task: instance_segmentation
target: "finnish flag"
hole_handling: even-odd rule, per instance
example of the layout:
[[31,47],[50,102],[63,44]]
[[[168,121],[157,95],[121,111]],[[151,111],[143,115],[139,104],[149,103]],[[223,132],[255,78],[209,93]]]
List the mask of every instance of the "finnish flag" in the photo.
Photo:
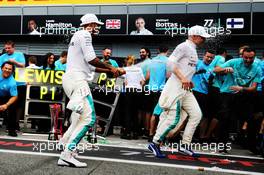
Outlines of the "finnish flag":
[[227,18],[226,21],[226,28],[229,29],[243,29],[244,27],[244,18]]

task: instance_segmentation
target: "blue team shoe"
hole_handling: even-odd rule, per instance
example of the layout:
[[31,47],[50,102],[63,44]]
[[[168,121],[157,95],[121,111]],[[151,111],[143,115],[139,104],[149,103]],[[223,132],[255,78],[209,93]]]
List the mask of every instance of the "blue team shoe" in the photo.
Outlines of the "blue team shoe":
[[158,158],[164,158],[167,156],[161,152],[160,148],[155,145],[157,144],[151,143],[148,145],[148,149]]
[[190,156],[195,157],[199,157],[201,156],[197,153],[193,152],[189,146],[185,144],[183,145],[181,145],[178,150],[179,153]]

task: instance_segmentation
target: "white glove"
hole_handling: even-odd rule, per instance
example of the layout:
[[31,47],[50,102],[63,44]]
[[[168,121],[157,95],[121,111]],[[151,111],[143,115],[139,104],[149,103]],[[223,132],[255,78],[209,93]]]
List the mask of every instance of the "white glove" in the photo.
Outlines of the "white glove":
[[82,100],[70,100],[67,106],[67,108],[73,111],[74,112],[79,113],[77,114],[82,114],[84,109],[84,105]]

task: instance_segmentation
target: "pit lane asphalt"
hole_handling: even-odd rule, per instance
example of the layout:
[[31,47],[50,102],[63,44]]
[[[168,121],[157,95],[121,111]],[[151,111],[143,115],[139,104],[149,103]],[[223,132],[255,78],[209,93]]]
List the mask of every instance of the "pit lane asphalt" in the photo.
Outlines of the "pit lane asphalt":
[[[229,172],[219,172],[220,168],[235,170],[238,175],[241,170],[247,170],[246,174],[264,173],[263,160],[251,158],[250,159],[242,158],[244,153],[238,150],[234,151],[239,151],[236,155],[240,156],[240,158],[230,157],[224,157],[212,155],[204,155],[202,160],[195,160],[194,164],[190,158],[177,154],[168,156],[168,158],[164,160],[156,160],[148,150],[136,147],[136,144],[131,146],[134,148],[119,147],[115,147],[121,144],[120,139],[110,138],[111,143],[116,143],[114,147],[105,145],[101,146],[99,151],[85,151],[78,159],[87,163],[89,167],[85,168],[80,168],[58,167],[57,162],[59,155],[59,151],[47,151],[39,154],[37,150],[33,151],[34,149],[32,143],[39,143],[40,136],[28,136],[20,135],[16,138],[10,138],[5,136],[5,133],[1,133],[0,146],[0,174],[10,175],[17,174],[96,174],[104,174],[108,175],[113,174],[127,175],[146,174],[180,174],[193,175],[200,174],[198,175],[209,174],[217,175],[224,174],[232,174]],[[253,169],[245,169],[245,167],[241,167],[241,163],[236,163],[237,160],[251,161],[254,164]],[[231,160],[232,167],[227,167],[223,161],[226,159]],[[209,160],[210,163],[209,167],[214,168],[209,171],[206,169],[198,168],[200,167],[209,166],[205,163]],[[138,143],[143,142],[139,140]],[[47,136],[42,137],[46,138]]]
[[26,175],[30,174],[37,175],[58,175],[62,174],[69,175],[129,175],[173,175],[177,174],[182,175],[226,175],[231,173],[211,172],[186,169],[167,167],[153,166],[123,163],[102,161],[90,160],[81,159],[88,164],[88,168],[78,168],[60,167],[56,165],[58,158],[59,157],[47,156],[32,155],[9,153],[0,153],[0,175]]

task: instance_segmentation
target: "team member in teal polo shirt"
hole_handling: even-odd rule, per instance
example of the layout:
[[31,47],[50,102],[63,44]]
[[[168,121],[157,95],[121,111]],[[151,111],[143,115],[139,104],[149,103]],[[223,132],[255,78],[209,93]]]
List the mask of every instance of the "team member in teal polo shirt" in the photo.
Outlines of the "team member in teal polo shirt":
[[209,110],[210,110],[209,105],[208,88],[208,84],[209,78],[211,74],[210,67],[211,62],[214,60],[215,52],[211,50],[207,50],[204,55],[203,60],[198,60],[198,62],[196,66],[196,72],[193,77],[192,81],[194,84],[193,93],[201,109],[203,115],[202,119],[200,123],[200,131],[199,138],[200,136],[200,141],[202,141],[207,138],[206,137],[206,132],[208,125],[210,117]]
[[144,77],[146,78],[146,76],[149,64],[150,64],[151,60],[150,57],[151,59],[151,53],[149,49],[144,47],[143,46],[140,50],[140,61],[142,62],[140,62],[136,65],[140,66],[143,72]]
[[67,60],[67,51],[63,51],[60,56],[60,58],[56,61],[55,62],[55,70],[61,70],[65,71],[66,70]]
[[109,64],[116,68],[118,68],[119,67],[117,62],[115,60],[111,59],[110,59],[112,52],[113,51],[109,48],[104,48],[102,51],[103,59],[102,57],[101,61]]
[[148,81],[146,78],[146,76],[148,68],[151,62],[151,53],[149,49],[145,47],[142,47],[140,50],[140,61],[142,61],[138,63],[137,66],[141,67],[145,79],[146,79],[145,86],[143,89],[143,92],[139,100],[140,104],[140,115],[139,113],[140,121],[144,121],[144,130],[142,138],[148,139],[149,132],[150,126],[150,121],[152,110],[153,112],[152,106],[149,102],[149,91],[147,87],[148,85]]
[[[220,89],[221,95],[221,105],[218,120],[219,118],[220,137],[220,141],[226,144],[228,141],[229,125],[232,117],[231,112],[235,112],[241,118],[238,118],[242,124],[250,118],[252,114],[251,108],[252,110],[252,102],[251,95],[256,91],[257,85],[261,80],[261,71],[259,66],[254,60],[256,53],[254,49],[250,48],[245,48],[242,55],[243,58],[232,59],[214,69],[217,74],[222,72],[227,73],[224,80],[223,84]],[[228,152],[225,149],[224,152]],[[236,107],[236,103],[238,106]]]
[[17,100],[17,97],[18,95],[16,82],[12,74],[13,73],[15,68],[12,62],[7,61],[7,62],[2,63],[0,73],[0,115],[4,113],[8,110],[8,115],[5,119],[7,120],[7,125],[8,135],[13,136],[17,136],[17,134],[15,130],[16,118],[15,112],[15,107],[14,105]]
[[0,67],[4,62],[8,61],[12,62],[16,67],[25,67],[25,58],[23,54],[24,53],[18,52],[16,52],[15,49],[15,43],[12,41],[8,41],[4,44],[4,48],[6,53],[4,53],[4,54],[0,56]]
[[191,90],[204,94],[208,94],[208,79],[211,73],[210,71],[211,65],[210,65],[214,59],[214,54],[215,52],[211,50],[207,50],[204,55],[203,60],[198,60],[198,62],[196,66],[196,72],[192,79],[193,83],[194,83],[194,88]]
[[[219,69],[216,68],[215,71],[226,69],[223,71],[229,71],[229,74],[227,74],[221,87],[220,90],[221,93],[237,93],[242,91],[246,91],[247,88],[249,92],[253,90],[251,89],[256,89],[255,85],[256,85],[261,82],[261,72],[260,68],[257,63],[250,63],[249,61],[250,57],[247,61],[244,57],[245,57],[243,54],[243,58],[239,58],[230,60],[222,65],[221,65]],[[254,87],[251,87],[253,82]],[[249,53],[245,51],[244,53]]]
[[169,76],[169,74],[166,68],[167,66],[168,59],[167,55],[169,50],[168,47],[164,46],[160,46],[158,50],[159,54],[151,60],[150,64],[149,64],[147,73],[146,78],[149,79],[148,89],[150,90],[150,97],[148,102],[152,107],[151,113],[154,110],[150,120],[150,128],[149,137],[148,141],[151,142],[155,133],[156,123],[156,117],[160,115],[163,110],[161,108],[157,103],[160,96],[160,94],[162,90],[165,85],[166,80]]
[[[264,149],[263,151],[264,146],[263,144],[264,134],[262,130],[263,130],[264,126],[264,119],[263,115],[259,115],[264,113],[264,107],[263,109],[264,103],[264,58],[260,59],[257,58],[257,62],[261,70],[261,83],[258,83],[257,90],[254,94],[253,96],[253,100],[252,104],[254,109],[253,112],[253,116],[249,122],[245,123],[244,124],[242,129],[246,131],[245,134],[247,133],[246,138],[245,135],[241,138],[241,142],[243,141],[242,139],[247,138],[247,145],[249,149],[250,147],[250,151],[256,154],[263,154]],[[257,140],[256,138],[257,135]]]
[[168,53],[168,48],[164,46],[160,46],[159,49],[159,53],[156,57],[152,58],[152,59],[147,69],[147,77],[149,80],[148,88],[151,90],[158,91],[162,90],[166,80],[167,75],[166,66],[168,59],[167,55]]
[[[3,97],[10,96],[14,97],[18,95],[17,90],[16,82],[12,74],[14,71],[14,66],[11,62],[7,61],[2,64],[0,74],[0,97]],[[8,104],[7,107],[9,106]]]
[[262,60],[261,59],[259,63],[258,63],[262,72],[261,77],[261,83],[258,84],[257,91],[263,94],[264,94],[263,91],[264,93],[264,86],[263,88],[264,82],[264,57]]
[[[6,61],[11,61],[9,62],[13,63],[16,68],[24,68],[25,66],[25,58],[23,54],[23,53],[15,51],[15,43],[12,41],[8,41],[4,43],[4,48],[6,52],[6,53],[0,56],[0,65],[2,65],[2,63]],[[18,95],[18,99],[16,103],[16,129],[19,130],[19,121],[20,119],[24,119],[25,98],[26,90],[26,83],[24,82],[16,82],[17,84]]]
[[[212,93],[209,95],[214,95],[210,98],[212,98],[211,102],[216,102],[216,99],[218,99],[220,91],[220,88],[222,84],[224,75],[222,74],[214,74],[214,77],[212,82],[212,86],[209,93]],[[227,53],[226,49],[222,48],[219,48],[217,51],[217,55],[215,56],[213,61],[211,62],[209,70],[210,69],[213,73],[214,68],[219,66],[225,63],[225,59],[227,55]],[[214,110],[215,109],[219,107],[219,104],[215,104],[214,106]]]
[[216,55],[210,65],[210,66],[209,70],[213,73],[210,76],[209,80],[208,93],[209,103],[207,103],[211,106],[208,106],[209,111],[208,111],[211,119],[208,130],[207,130],[205,138],[210,139],[210,138],[218,123],[217,116],[219,112],[220,100],[219,102],[220,94],[220,88],[222,84],[224,76],[226,75],[222,74],[216,74],[213,72],[214,68],[219,66],[225,62],[227,55],[227,50],[224,48],[218,48],[217,51]]
[[[25,58],[23,53],[15,51],[15,43],[12,41],[8,41],[4,44],[4,48],[6,53],[0,56],[0,67],[4,62],[9,61],[14,64],[15,67],[21,68],[25,67]],[[17,86],[23,86],[26,84],[23,82],[17,82]]]

